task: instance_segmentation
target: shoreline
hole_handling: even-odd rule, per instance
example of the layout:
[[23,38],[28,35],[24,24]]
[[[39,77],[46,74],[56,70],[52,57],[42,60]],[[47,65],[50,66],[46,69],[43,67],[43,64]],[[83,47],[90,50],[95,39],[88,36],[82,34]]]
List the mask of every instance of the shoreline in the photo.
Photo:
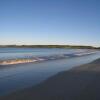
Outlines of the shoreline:
[[5,96],[1,96],[0,99],[1,100],[33,100],[33,99],[36,100],[100,100],[100,95],[99,97],[100,89],[100,59],[98,59],[88,64],[82,65],[78,67],[72,68],[72,69],[67,71],[61,72],[54,76],[47,79],[47,80],[40,84],[32,87],[33,88],[28,88],[21,91],[18,91],[9,95]]
[[0,48],[5,48],[9,47],[10,48],[66,48],[79,49],[100,49],[100,47],[96,47],[87,45],[60,45],[54,44],[56,45],[0,45]]

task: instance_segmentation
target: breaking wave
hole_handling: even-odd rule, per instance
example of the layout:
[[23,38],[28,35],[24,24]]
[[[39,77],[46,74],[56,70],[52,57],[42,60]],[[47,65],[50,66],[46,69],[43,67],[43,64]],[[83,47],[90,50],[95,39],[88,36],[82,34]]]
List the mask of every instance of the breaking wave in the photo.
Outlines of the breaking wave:
[[57,55],[45,56],[35,57],[31,56],[26,58],[27,57],[23,58],[25,57],[21,58],[16,58],[12,59],[0,60],[0,65],[8,65],[17,64],[26,63],[30,63],[39,62],[52,60],[63,59],[74,57],[79,57],[89,55],[96,53],[95,51],[90,52],[90,51],[86,52],[79,52],[68,54],[61,54]]

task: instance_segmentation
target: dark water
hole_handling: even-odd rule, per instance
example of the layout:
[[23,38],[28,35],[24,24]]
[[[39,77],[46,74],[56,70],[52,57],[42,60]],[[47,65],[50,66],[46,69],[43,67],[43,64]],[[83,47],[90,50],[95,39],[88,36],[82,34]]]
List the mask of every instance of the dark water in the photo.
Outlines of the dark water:
[[[24,64],[12,65],[0,66],[0,95],[4,95],[12,92],[18,90],[25,88],[30,87],[43,81],[47,79],[47,78],[56,74],[59,72],[71,69],[73,67],[83,64],[88,63],[98,58],[100,58],[100,54],[98,51],[97,53],[89,55],[78,57],[71,58],[67,59],[56,60],[43,62],[39,63],[32,63]],[[2,55],[1,58],[3,57],[4,58],[17,56],[23,56],[27,54],[31,54],[35,56],[44,55],[54,54],[67,53],[79,52],[81,50],[73,49],[26,49],[17,49],[17,51],[13,49],[12,51],[11,47],[8,51],[6,50],[1,50],[0,55]]]

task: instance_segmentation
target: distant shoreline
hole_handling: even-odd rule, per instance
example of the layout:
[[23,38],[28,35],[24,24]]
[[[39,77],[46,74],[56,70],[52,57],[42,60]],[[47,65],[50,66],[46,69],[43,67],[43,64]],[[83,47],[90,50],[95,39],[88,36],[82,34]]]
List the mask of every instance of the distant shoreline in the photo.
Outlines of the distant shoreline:
[[0,45],[0,48],[5,48],[9,47],[14,48],[66,48],[79,49],[100,49],[100,47],[87,46],[79,45]]

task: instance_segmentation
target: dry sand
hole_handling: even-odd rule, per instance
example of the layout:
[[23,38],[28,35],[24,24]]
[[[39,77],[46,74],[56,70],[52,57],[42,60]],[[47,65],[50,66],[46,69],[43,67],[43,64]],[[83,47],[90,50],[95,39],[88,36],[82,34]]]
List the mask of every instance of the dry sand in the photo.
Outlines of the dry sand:
[[1,97],[0,96],[0,100],[100,100],[100,59],[97,60],[89,64],[81,65],[83,66],[76,67],[68,71],[63,72],[59,73],[56,75],[48,79],[42,83],[38,85],[31,88],[25,89],[21,91],[18,91],[9,95]]

